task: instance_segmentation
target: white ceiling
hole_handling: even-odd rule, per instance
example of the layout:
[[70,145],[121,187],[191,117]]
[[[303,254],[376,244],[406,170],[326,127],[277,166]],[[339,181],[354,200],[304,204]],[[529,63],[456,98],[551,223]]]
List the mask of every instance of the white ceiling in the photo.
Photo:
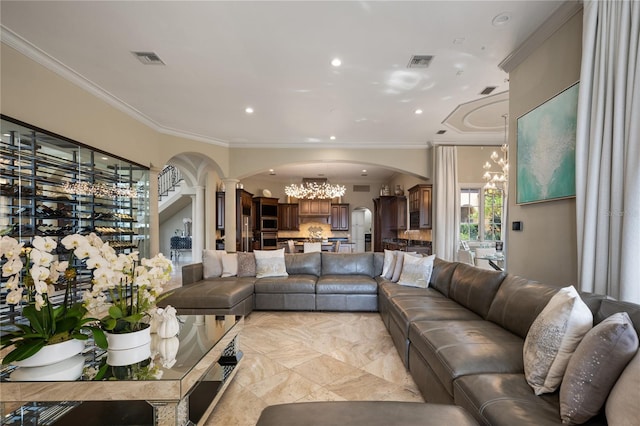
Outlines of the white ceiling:
[[[382,147],[391,148],[422,147],[430,143],[499,144],[503,141],[503,115],[508,109],[508,92],[499,99],[479,94],[487,86],[495,86],[494,96],[508,90],[507,75],[497,65],[513,51],[558,8],[562,1],[193,1],[1,1],[2,40],[28,44],[74,73],[86,84],[96,88],[130,114],[160,130],[232,147]],[[140,64],[131,51],[153,51],[165,62],[164,66]],[[411,55],[435,55],[428,69],[407,69]],[[511,17],[504,25],[492,25],[493,18],[503,13]],[[330,63],[335,56],[342,60],[342,66],[335,69]],[[256,110],[251,116],[243,112],[248,105]]]

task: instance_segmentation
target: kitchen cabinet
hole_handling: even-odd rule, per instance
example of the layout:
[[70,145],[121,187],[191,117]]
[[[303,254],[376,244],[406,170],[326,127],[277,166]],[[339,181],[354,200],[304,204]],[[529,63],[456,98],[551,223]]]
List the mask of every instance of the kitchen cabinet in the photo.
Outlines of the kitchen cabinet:
[[432,229],[432,185],[420,184],[409,189],[409,229],[413,230],[420,229]]
[[350,221],[350,217],[349,204],[331,204],[331,231],[349,231]]
[[299,216],[324,216],[329,217],[331,214],[331,199],[300,199],[299,202]]
[[286,231],[293,230],[299,230],[299,205],[286,203],[287,204],[278,204],[278,230]]
[[407,198],[403,196],[382,196],[374,200],[374,215],[373,219],[374,225],[374,251],[378,252],[383,251],[383,241],[397,238],[398,231],[402,231],[407,229]]

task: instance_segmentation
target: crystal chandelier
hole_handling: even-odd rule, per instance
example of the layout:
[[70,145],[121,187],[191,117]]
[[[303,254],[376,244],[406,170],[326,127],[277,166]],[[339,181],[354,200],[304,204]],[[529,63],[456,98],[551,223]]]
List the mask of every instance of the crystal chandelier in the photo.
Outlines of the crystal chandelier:
[[287,196],[294,197],[298,199],[330,199],[340,197],[344,195],[346,191],[346,187],[342,185],[330,184],[325,180],[321,180],[303,179],[303,184],[293,184],[285,186],[285,193]]
[[504,143],[501,147],[502,156],[495,151],[491,154],[490,158],[500,169],[500,171],[492,171],[492,163],[486,161],[482,168],[485,170],[483,177],[486,182],[484,186],[484,190],[494,190],[498,189],[506,192],[508,187],[508,174],[509,170],[508,157],[507,128],[507,122],[508,114],[501,115],[503,116],[505,122]]

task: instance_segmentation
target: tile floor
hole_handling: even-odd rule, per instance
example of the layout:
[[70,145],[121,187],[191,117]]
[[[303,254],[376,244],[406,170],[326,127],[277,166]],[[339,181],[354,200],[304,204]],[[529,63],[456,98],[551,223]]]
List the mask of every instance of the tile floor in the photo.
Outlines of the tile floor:
[[[378,313],[275,312],[253,311],[245,320],[244,329],[239,338],[239,345],[244,355],[236,375],[206,423],[206,426],[254,426],[263,408],[269,405],[291,402],[338,400],[369,400],[424,401],[412,378],[406,370]],[[174,269],[171,281],[165,286],[166,290],[181,286],[181,267],[191,262],[174,262]]]
[[244,354],[243,360],[236,375],[207,422],[206,426],[254,425],[264,407],[274,404],[301,401],[352,400],[371,400],[424,401],[414,382],[404,367],[378,313],[256,312],[250,314],[245,320],[245,326],[239,338],[239,345]]

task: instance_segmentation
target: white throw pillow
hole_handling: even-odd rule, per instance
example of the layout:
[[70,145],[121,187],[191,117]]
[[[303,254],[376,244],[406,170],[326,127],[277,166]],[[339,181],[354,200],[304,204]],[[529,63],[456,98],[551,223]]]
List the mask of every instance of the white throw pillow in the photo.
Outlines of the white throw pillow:
[[395,255],[394,251],[385,249],[384,252],[384,256],[383,267],[381,275],[381,277],[388,279],[392,276],[392,270],[390,274],[390,269],[393,267],[395,259]]
[[284,248],[277,250],[258,250],[254,251],[256,262],[256,278],[288,276],[286,269],[284,254]]
[[227,252],[223,250],[203,250],[202,262],[203,264],[203,277],[204,279],[220,277],[222,274],[222,262],[221,257],[223,253]]
[[237,276],[238,266],[237,257],[237,253],[228,253],[224,252],[221,257],[222,261],[222,267],[223,271],[222,272],[221,277],[230,277]]
[[394,250],[395,251],[390,251],[390,264],[386,274],[383,274],[383,278],[390,280],[392,279],[397,259],[397,255],[398,251]]
[[570,286],[562,289],[551,298],[548,303],[531,325],[525,340],[523,349],[524,369],[526,380],[533,389],[536,395],[553,392],[559,387],[571,356],[584,336],[593,327],[593,316],[590,310],[582,300],[574,287]]
[[424,257],[417,257],[409,255],[404,256],[402,271],[397,284],[408,286],[424,288],[428,288],[434,261],[435,255]]
[[402,268],[404,261],[404,257],[407,255],[416,255],[416,252],[407,252],[397,251],[396,254],[396,258],[395,265],[393,271],[393,275],[390,280],[397,283],[399,279],[402,272]]

